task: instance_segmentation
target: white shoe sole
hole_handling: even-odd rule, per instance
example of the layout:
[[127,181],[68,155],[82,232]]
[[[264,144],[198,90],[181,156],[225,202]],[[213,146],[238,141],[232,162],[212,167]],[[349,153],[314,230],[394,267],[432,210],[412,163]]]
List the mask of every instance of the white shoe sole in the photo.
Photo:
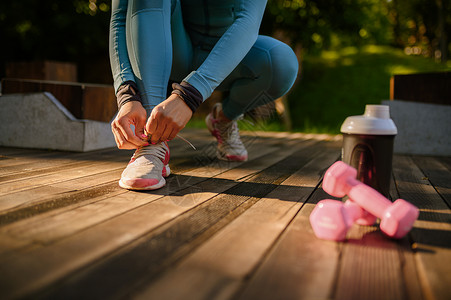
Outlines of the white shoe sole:
[[145,187],[133,187],[123,183],[122,179],[120,180],[119,181],[119,186],[122,188],[130,190],[154,190],[158,189],[162,187],[166,184],[166,180],[163,178],[156,184],[151,186]]
[[164,167],[166,172],[166,175],[163,177],[161,179],[157,184],[145,187],[136,187],[130,186],[126,184],[122,181],[122,177],[119,181],[119,186],[122,188],[130,190],[155,190],[163,187],[166,183],[166,181],[164,177],[168,177],[171,173],[171,171],[169,165],[165,165]]

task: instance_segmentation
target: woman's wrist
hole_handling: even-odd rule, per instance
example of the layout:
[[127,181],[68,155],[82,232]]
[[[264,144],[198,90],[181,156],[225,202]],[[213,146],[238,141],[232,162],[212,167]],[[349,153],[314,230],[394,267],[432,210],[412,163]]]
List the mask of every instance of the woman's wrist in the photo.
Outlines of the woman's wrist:
[[142,105],[142,100],[137,87],[136,83],[132,81],[125,81],[119,88],[117,94],[116,93],[117,99],[118,109],[120,110],[122,106],[126,103],[133,101],[136,101],[141,103]]
[[179,96],[187,105],[191,110],[194,113],[203,101],[202,96],[199,91],[190,84],[187,82],[183,81],[179,84],[176,83],[172,84],[172,86],[173,90],[171,94],[175,94]]

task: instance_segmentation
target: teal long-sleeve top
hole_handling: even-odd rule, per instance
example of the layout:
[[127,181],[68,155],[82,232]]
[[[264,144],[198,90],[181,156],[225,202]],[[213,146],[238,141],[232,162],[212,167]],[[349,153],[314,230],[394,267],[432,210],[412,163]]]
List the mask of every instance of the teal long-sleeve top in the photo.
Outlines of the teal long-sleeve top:
[[[197,70],[193,70],[184,80],[189,83],[201,93],[203,100],[207,99],[218,85],[229,75],[245,56],[254,44],[257,39],[260,25],[266,5],[266,0],[181,0],[185,28],[189,34],[191,32],[197,36],[216,39],[218,40],[207,57]],[[134,81],[134,76],[127,52],[126,33],[125,27],[127,14],[128,0],[112,0],[112,13],[110,25],[110,58],[112,62],[112,68],[115,91],[123,83],[129,80]],[[225,15],[223,7],[228,7],[230,13]],[[158,30],[158,23],[155,30]]]

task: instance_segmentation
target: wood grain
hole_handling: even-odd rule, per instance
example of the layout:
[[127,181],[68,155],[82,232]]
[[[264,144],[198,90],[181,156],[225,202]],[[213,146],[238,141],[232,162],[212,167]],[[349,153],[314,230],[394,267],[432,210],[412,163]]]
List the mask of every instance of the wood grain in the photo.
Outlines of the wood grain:
[[[165,193],[173,187],[172,185],[158,191],[151,197],[156,197],[161,200],[151,202],[136,209],[103,222],[89,230],[79,232],[47,247],[36,246],[14,253],[15,260],[10,256],[6,262],[1,263],[6,269],[4,274],[10,274],[8,282],[15,282],[16,284],[10,284],[8,290],[12,293],[26,293],[27,291],[20,282],[30,282],[28,292],[49,283],[59,279],[63,274],[67,274],[100,257],[130,242],[190,209],[209,199],[216,194],[209,192],[201,192],[211,190],[211,181],[203,177],[198,177],[200,185],[191,185],[193,178],[185,191],[174,195]],[[27,276],[18,278],[10,271],[21,267],[31,269]],[[198,193],[191,203],[186,201],[186,194],[193,192],[193,186],[198,188]],[[235,181],[227,181],[219,185],[213,182],[213,187],[221,191],[228,186],[226,182],[236,185]],[[224,195],[223,197],[240,200],[240,196],[233,196],[239,192],[230,191],[230,196]],[[143,192],[141,197],[145,197],[149,201],[149,194]],[[282,173],[277,172],[277,176],[286,176]],[[259,159],[247,163],[251,165]],[[262,185],[263,190],[267,189],[267,186]],[[260,160],[266,160],[264,155]],[[282,155],[279,159],[285,159]],[[179,184],[174,181],[175,186]],[[253,193],[260,191],[256,189]],[[244,187],[244,191],[249,190]],[[217,200],[219,204],[223,202]],[[20,285],[21,289],[17,289]],[[207,180],[208,182],[203,184]]]
[[448,285],[451,281],[451,211],[449,207],[428,179],[428,177],[416,166],[413,159],[407,156],[396,156],[394,163],[394,174],[400,196],[404,199],[411,202],[420,209],[420,215],[411,232],[417,265],[422,286],[426,299],[446,299],[451,298],[451,292]]
[[407,237],[400,240],[392,240],[383,235],[377,226],[353,226],[344,242],[339,243],[317,239],[310,226],[309,215],[318,201],[330,197],[321,188],[320,182],[325,170],[339,157],[340,137],[297,133],[241,132],[249,153],[249,162],[220,162],[216,158],[216,141],[206,130],[186,129],[181,134],[197,147],[196,152],[179,138],[171,142],[171,168],[173,172],[164,188],[150,192],[134,192],[119,188],[117,181],[132,152],[108,149],[84,153],[77,153],[0,147],[0,235],[0,299],[45,298],[78,299],[82,298],[195,299],[375,299],[439,300],[451,298],[449,287],[451,283],[451,214],[450,205],[451,159],[447,157],[406,156],[394,155],[391,199],[402,198],[420,207],[420,217]]
[[[164,276],[141,292],[137,298],[148,299],[159,297],[171,299],[184,299],[188,294],[197,299],[208,299],[214,294],[220,298],[234,295],[247,276],[251,274],[298,211],[310,194],[316,187],[322,176],[317,171],[328,167],[338,156],[338,148],[320,153],[312,151],[310,161],[296,161],[300,169],[285,180],[273,190],[204,244],[179,265],[175,268],[167,272]],[[175,285],[179,286],[176,290],[168,287]]]

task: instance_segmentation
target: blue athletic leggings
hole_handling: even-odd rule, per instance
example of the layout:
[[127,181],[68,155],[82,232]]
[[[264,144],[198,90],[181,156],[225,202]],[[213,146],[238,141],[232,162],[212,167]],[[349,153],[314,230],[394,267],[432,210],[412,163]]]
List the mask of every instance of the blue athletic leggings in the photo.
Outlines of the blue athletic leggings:
[[[204,36],[198,32],[190,31],[184,26],[182,15],[182,6],[179,0],[165,1],[145,1],[129,0],[126,15],[126,41],[128,57],[135,81],[143,98],[144,106],[149,113],[157,105],[166,99],[168,79],[179,82],[200,66],[211,52],[219,37]],[[256,107],[272,101],[285,94],[292,86],[296,78],[298,70],[297,58],[290,47],[283,43],[270,37],[260,35],[250,50],[241,61],[217,87],[220,91],[228,91],[222,105],[224,113],[229,119],[235,119],[242,114]],[[120,59],[112,60],[113,73],[123,67]],[[109,51],[116,51],[121,46],[114,42]],[[217,57],[218,61],[223,58]]]

